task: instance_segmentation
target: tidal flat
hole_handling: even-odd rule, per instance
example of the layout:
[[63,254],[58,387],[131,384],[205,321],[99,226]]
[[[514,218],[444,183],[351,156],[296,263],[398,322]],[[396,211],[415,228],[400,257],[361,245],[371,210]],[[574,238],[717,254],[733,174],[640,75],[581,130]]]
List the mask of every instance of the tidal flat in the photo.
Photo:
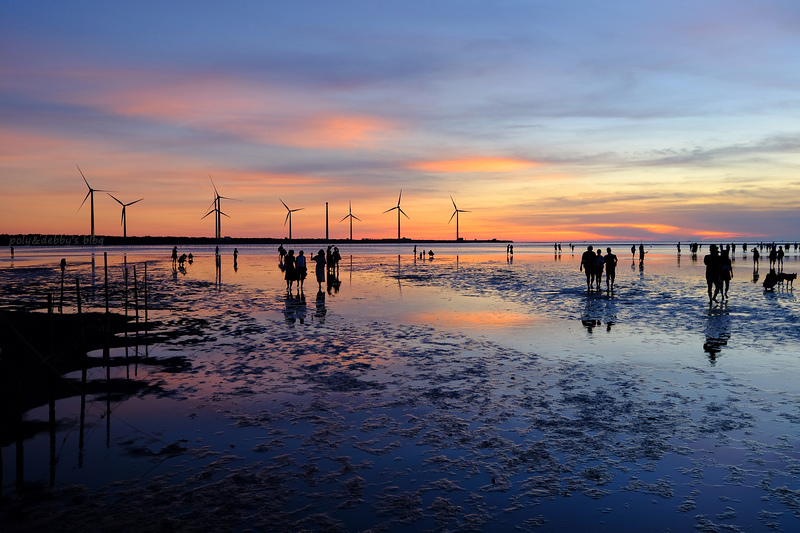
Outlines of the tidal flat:
[[[125,308],[124,270],[128,266],[128,315],[133,322],[133,265],[140,298],[146,262],[149,334],[131,331],[129,341],[87,353],[96,364],[58,376],[62,391],[55,400],[24,410],[20,424],[3,427],[1,519],[8,531],[89,531],[408,531],[796,531],[800,523],[800,306],[791,287],[765,292],[760,282],[768,269],[765,261],[756,280],[751,256],[737,253],[728,301],[708,304],[702,259],[666,246],[652,248],[643,265],[623,246],[612,245],[619,258],[615,291],[588,291],[579,267],[581,248],[554,253],[552,247],[516,243],[513,260],[503,245],[436,245],[433,260],[416,258],[408,245],[344,245],[337,275],[318,287],[312,268],[303,291],[287,291],[274,248],[241,245],[235,267],[231,247],[222,246],[219,269],[211,247],[185,248],[195,259],[182,270],[172,266],[169,247],[111,247],[107,251],[110,307],[118,314]],[[75,278],[81,281],[85,311],[105,310],[103,252],[86,248],[20,248],[0,262],[0,307],[44,314],[48,293],[61,303],[59,259],[66,257],[64,313],[76,313]],[[800,259],[794,250],[785,258],[785,272],[797,272]],[[39,349],[43,367],[51,355]]]

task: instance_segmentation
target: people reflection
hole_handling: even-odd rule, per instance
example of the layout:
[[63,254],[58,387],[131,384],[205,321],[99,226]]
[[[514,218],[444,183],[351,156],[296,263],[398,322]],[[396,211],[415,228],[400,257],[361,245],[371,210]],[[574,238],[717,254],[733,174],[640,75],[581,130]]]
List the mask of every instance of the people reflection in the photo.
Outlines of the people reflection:
[[341,285],[341,283],[336,272],[334,271],[329,271],[327,277],[327,291],[328,295],[332,295],[334,293],[338,293]]
[[316,299],[315,304],[316,304],[314,316],[318,319],[320,323],[324,323],[324,320],[327,312],[325,303],[326,299],[326,293],[320,288],[316,295]]
[[727,343],[730,338],[730,317],[727,308],[727,304],[723,302],[720,307],[710,307],[708,311],[708,316],[706,324],[705,333],[706,340],[703,346],[704,351],[708,354],[708,358],[711,365],[714,365],[721,350]]
[[286,322],[291,324],[299,322],[304,325],[307,309],[306,300],[303,291],[299,290],[295,296],[291,291],[287,291],[285,302],[285,306],[284,313]]

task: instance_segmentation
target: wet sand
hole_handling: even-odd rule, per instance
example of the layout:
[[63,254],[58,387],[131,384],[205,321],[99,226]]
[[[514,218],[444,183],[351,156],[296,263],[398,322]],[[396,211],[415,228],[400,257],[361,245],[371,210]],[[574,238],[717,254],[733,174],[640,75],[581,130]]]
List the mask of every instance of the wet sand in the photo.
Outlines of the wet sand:
[[[395,247],[343,248],[337,287],[318,295],[316,281],[307,280],[303,298],[287,295],[274,252],[241,246],[237,271],[227,247],[217,276],[212,248],[198,248],[185,274],[173,271],[167,247],[127,250],[127,264],[148,265],[151,318],[173,331],[190,322],[203,327],[146,348],[150,358],[184,357],[189,366],[169,369],[146,362],[93,369],[87,380],[130,379],[149,385],[131,395],[87,393],[82,410],[80,393],[56,402],[55,441],[46,429],[23,440],[24,483],[17,487],[17,443],[3,446],[2,519],[19,531],[108,529],[129,530],[367,530],[678,531],[793,531],[800,520],[800,387],[797,383],[800,306],[791,289],[767,293],[752,278],[752,262],[738,254],[728,303],[708,305],[702,263],[666,247],[648,254],[643,271],[629,254],[620,253],[615,293],[587,292],[579,255],[516,244],[513,263],[506,260],[505,245],[438,249],[434,261],[421,261]],[[18,248],[14,265],[1,261],[2,301],[42,301],[61,277],[56,263],[68,251],[68,275],[91,287],[91,311],[102,306],[102,254],[95,255],[95,273],[86,249],[34,252]],[[124,248],[109,252],[110,275],[119,285]],[[25,420],[48,422],[47,404],[24,413]],[[789,254],[784,271],[798,271],[798,255]],[[113,348],[111,357],[124,358],[123,348]],[[54,487],[49,486],[55,447]]]

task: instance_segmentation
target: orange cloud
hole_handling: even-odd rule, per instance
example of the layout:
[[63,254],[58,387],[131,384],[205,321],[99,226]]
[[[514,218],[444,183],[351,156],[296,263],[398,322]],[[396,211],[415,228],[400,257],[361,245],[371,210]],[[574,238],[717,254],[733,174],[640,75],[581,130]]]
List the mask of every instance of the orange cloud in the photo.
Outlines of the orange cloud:
[[232,132],[270,143],[303,148],[352,148],[363,147],[378,141],[383,137],[383,133],[391,129],[390,125],[384,120],[366,116],[339,114],[323,115],[318,116],[277,119],[268,119],[244,122],[230,122],[225,126]]
[[619,224],[602,223],[598,224],[590,224],[589,227],[604,228],[629,228],[645,230],[653,233],[666,234],[674,233],[682,231],[682,229],[675,226],[660,224]]
[[419,170],[434,172],[450,172],[454,173],[471,172],[510,172],[519,171],[539,166],[542,164],[537,162],[517,159],[497,158],[472,158],[468,159],[420,162],[410,165],[410,167]]

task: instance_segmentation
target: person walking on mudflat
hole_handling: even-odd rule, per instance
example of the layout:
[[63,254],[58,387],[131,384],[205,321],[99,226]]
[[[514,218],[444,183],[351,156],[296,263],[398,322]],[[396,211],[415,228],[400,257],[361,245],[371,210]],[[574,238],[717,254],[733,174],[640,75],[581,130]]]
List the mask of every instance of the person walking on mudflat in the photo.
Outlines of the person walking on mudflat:
[[285,279],[287,283],[287,290],[291,291],[293,282],[297,280],[297,272],[295,262],[294,250],[290,249],[285,257],[284,261],[285,275]]
[[607,249],[607,253],[604,259],[606,268],[606,274],[607,290],[613,290],[614,283],[615,279],[615,271],[618,261],[617,256],[613,254],[611,249],[609,246]]
[[[710,245],[709,254],[704,257],[704,263],[706,266],[706,277],[709,302],[717,302],[716,297],[721,291],[720,260],[718,253],[718,249],[715,244]],[[712,294],[712,286],[713,288],[713,297]]]
[[316,256],[311,259],[316,263],[315,272],[316,278],[318,282],[319,286],[319,291],[322,291],[321,285],[326,279],[326,268],[325,270],[326,262],[325,251],[321,249]]
[[723,250],[720,259],[720,271],[721,283],[723,287],[722,294],[723,298],[728,298],[728,291],[733,274],[732,261],[728,250]]
[[585,269],[587,284],[587,290],[591,291],[595,266],[596,264],[596,256],[593,250],[593,246],[589,245],[586,250],[582,255],[579,271],[583,271]]
[[600,291],[604,266],[605,264],[605,259],[602,255],[602,250],[598,248],[596,257],[594,277],[597,290]]

